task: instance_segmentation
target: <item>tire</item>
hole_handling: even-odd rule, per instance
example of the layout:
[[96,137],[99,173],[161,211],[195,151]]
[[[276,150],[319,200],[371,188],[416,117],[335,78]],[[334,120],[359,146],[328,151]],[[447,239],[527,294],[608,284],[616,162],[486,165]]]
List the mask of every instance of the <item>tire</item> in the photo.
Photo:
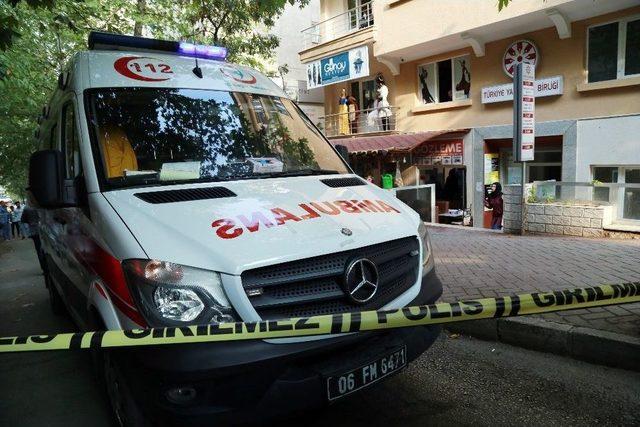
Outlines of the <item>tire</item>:
[[45,272],[45,284],[47,288],[49,295],[49,300],[52,312],[57,316],[61,316],[66,314],[66,308],[63,301],[52,280],[48,272]]
[[[91,352],[94,371],[96,375],[98,384],[102,391],[105,398],[108,402],[111,412],[113,426],[128,427],[148,426],[149,424],[145,422],[143,414],[134,398],[120,364],[122,360],[112,351],[101,349],[92,349]],[[90,329],[98,331],[102,331],[106,330],[106,326],[97,312],[92,309],[90,319]]]
[[132,393],[127,380],[121,368],[119,359],[110,351],[97,350],[94,356],[94,362],[98,364],[99,378],[100,382],[104,385],[104,389],[108,398],[114,425],[122,427],[145,427],[149,425],[145,420],[142,412]]

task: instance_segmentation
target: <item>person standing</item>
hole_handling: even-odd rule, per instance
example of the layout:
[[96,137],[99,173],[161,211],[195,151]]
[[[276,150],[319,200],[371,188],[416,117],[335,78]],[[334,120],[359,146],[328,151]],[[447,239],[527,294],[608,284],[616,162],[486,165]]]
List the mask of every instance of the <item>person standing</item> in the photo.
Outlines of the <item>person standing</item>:
[[491,186],[491,193],[485,199],[484,203],[487,208],[492,209],[492,214],[491,229],[495,229],[498,230],[502,229],[503,207],[503,201],[501,188],[501,184],[498,182],[494,182]]
[[0,200],[0,236],[5,240],[11,240],[11,215],[8,209],[7,210],[6,202]]
[[21,202],[16,202],[16,207],[13,212],[14,216],[13,220],[19,235],[24,239],[29,237],[27,232],[26,234],[22,223],[22,215],[24,212],[24,206],[19,203]]
[[22,214],[24,209],[19,200],[15,204],[12,208],[11,218],[13,235],[14,238],[21,237],[23,240],[25,237],[24,233],[21,232],[21,220]]
[[451,209],[458,209],[461,204],[461,192],[457,170],[453,167],[449,172],[444,185],[445,199],[449,201],[449,205]]
[[41,249],[41,243],[39,235],[39,214],[37,210],[26,205],[22,214],[21,224],[23,227],[23,235],[25,235],[33,240],[40,266],[43,271],[45,270],[44,259],[44,255]]
[[10,230],[12,238],[12,239],[16,239],[18,237],[19,233],[19,223],[14,222],[14,217],[15,205],[10,205],[8,211],[9,211],[10,221]]

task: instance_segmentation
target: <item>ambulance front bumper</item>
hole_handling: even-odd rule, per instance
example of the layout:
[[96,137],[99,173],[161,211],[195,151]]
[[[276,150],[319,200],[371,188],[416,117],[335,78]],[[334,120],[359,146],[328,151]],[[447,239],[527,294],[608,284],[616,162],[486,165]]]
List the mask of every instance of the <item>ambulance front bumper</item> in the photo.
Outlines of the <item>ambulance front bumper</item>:
[[[420,326],[379,332],[362,333],[315,341],[286,344],[273,344],[262,341],[231,342],[222,344],[210,343],[128,349],[119,350],[115,355],[127,361],[122,364],[131,382],[130,386],[146,417],[154,421],[154,425],[185,425],[211,421],[235,423],[297,412],[327,404],[326,377],[332,373],[345,372],[363,365],[394,349],[406,347],[407,362],[414,360],[432,345],[440,331],[439,326]],[[434,303],[442,293],[441,283],[433,270],[423,278],[421,292],[410,305]],[[188,396],[184,399],[174,399],[177,394]]]

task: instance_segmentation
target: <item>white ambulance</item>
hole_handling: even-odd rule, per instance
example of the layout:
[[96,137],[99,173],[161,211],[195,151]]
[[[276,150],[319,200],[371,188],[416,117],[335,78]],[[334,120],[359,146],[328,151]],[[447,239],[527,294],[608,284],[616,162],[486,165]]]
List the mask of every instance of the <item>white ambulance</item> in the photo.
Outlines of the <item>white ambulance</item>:
[[[58,88],[39,121],[40,150],[30,160],[29,186],[32,202],[41,209],[41,236],[46,263],[46,283],[55,312],[67,311],[82,330],[93,330],[202,325],[236,321],[254,321],[393,308],[434,302],[441,294],[426,229],[417,214],[387,191],[360,179],[300,109],[271,80],[252,69],[226,63],[224,48],[91,32],[88,51],[77,53],[58,80]],[[117,420],[122,425],[183,425],[212,420],[235,423],[326,405],[399,371],[433,344],[440,330],[436,327],[418,327],[379,333],[364,333],[255,341],[132,348],[93,352]]]

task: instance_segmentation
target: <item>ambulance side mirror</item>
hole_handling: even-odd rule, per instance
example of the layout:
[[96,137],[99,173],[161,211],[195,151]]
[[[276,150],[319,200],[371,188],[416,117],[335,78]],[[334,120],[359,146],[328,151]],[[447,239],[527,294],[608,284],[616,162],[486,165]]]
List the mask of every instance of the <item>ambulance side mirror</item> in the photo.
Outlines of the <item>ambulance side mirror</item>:
[[42,150],[32,153],[29,164],[28,191],[31,205],[45,209],[51,209],[76,206],[77,204],[75,186],[73,180],[65,179],[64,162],[64,158],[62,152],[58,150]]
[[334,146],[336,150],[340,155],[346,163],[350,165],[349,157],[349,153],[347,147],[339,144]]

